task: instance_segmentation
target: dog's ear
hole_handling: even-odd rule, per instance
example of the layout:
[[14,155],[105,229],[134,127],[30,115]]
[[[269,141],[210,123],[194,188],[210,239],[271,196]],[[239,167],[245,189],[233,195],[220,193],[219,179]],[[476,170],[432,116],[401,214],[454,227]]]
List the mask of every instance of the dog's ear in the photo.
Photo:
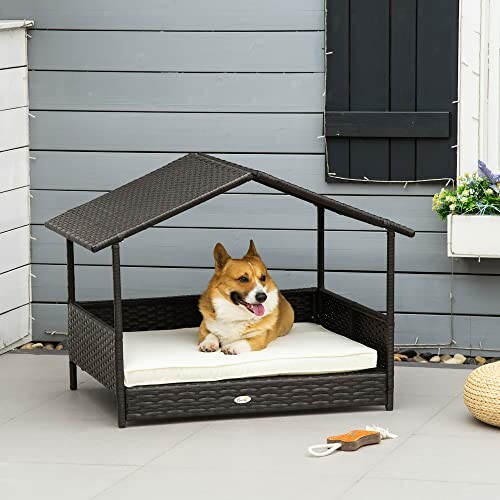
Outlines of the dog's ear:
[[250,242],[248,250],[245,256],[245,258],[252,257],[260,257],[256,249],[256,247],[253,240],[250,240]]
[[231,257],[230,256],[224,247],[221,243],[217,243],[214,249],[214,253],[215,269],[216,271],[220,271]]

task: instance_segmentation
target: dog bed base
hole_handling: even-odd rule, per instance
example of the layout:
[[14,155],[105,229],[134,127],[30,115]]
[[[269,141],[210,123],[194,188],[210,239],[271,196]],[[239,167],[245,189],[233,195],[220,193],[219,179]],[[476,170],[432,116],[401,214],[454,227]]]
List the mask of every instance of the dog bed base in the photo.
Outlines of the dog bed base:
[[[392,354],[392,341],[386,315],[374,311],[324,289],[312,289],[287,290],[283,292],[294,308],[297,321],[314,323],[377,350],[377,368],[346,373],[260,377],[217,381],[124,387],[123,356],[117,353],[112,301],[70,303],[69,310],[70,359],[73,367],[77,365],[117,394],[119,426],[138,421],[264,414],[383,405],[392,410],[393,373]],[[123,329],[137,331],[195,327],[202,321],[197,306],[198,296],[122,300]],[[76,378],[72,382],[76,386]]]
[[[182,419],[186,418],[240,416],[260,414],[270,414],[346,408],[353,407],[386,405],[387,376],[383,371],[375,369],[367,371],[344,374],[339,373],[322,375],[259,377],[212,382],[150,386],[140,386],[126,389],[127,421]],[[243,399],[244,403],[235,403],[238,398]]]

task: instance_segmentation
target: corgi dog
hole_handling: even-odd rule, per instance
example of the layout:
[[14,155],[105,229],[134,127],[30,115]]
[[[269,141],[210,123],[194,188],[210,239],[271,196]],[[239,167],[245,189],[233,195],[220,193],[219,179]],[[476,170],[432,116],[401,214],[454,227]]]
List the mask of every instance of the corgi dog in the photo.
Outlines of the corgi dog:
[[218,243],[214,249],[215,272],[199,301],[199,309],[203,318],[199,331],[199,351],[210,352],[221,350],[224,354],[232,355],[264,349],[270,342],[289,333],[294,321],[294,311],[289,303],[280,292],[268,272],[256,249],[252,239],[246,254],[242,259],[232,259],[222,244]]

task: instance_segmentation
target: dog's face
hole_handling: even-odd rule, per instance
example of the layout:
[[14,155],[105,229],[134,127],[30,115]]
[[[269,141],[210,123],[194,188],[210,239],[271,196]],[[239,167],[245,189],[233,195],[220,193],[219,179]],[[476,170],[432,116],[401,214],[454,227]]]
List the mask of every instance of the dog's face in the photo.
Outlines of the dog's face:
[[227,252],[222,244],[218,243],[214,249],[215,273],[213,284],[216,294],[242,310],[247,311],[252,317],[260,317],[268,313],[277,306],[277,288],[269,274],[266,267],[258,254],[253,241],[251,241],[248,251],[242,259],[232,259]]

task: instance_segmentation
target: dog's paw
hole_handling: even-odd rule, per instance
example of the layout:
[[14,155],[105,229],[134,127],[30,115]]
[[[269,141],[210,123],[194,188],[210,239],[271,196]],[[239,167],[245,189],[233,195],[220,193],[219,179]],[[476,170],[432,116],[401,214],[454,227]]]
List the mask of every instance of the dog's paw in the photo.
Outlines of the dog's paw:
[[249,344],[246,340],[239,340],[223,346],[222,346],[221,350],[224,354],[229,355],[235,355],[251,351],[251,348]]
[[203,352],[214,352],[218,350],[220,345],[219,340],[216,336],[212,334],[208,334],[205,338],[199,345],[199,350]]

